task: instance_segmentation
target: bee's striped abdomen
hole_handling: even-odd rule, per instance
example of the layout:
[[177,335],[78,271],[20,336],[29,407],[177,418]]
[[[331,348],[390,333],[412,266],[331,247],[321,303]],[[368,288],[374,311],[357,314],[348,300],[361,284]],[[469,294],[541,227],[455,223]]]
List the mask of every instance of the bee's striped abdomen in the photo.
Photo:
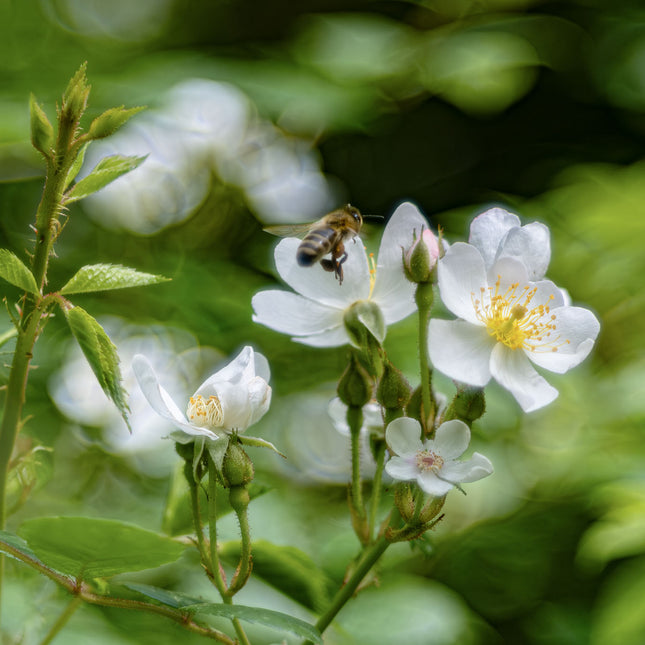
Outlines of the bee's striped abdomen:
[[306,267],[311,266],[317,262],[321,257],[330,252],[336,241],[337,231],[330,227],[325,227],[311,230],[304,238],[298,248],[296,258],[299,265]]

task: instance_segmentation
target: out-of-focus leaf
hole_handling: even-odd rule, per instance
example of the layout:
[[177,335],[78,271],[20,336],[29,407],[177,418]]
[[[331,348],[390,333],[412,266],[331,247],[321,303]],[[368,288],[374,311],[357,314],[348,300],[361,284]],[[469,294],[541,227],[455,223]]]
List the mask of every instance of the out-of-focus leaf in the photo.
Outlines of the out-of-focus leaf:
[[[328,604],[331,581],[323,571],[319,569],[309,556],[295,547],[278,546],[263,540],[253,541],[253,576],[258,576],[288,596],[305,606],[319,612]],[[221,557],[235,564],[239,556],[239,542],[227,542],[221,546]]]
[[22,261],[13,253],[7,249],[0,249],[0,277],[12,284],[27,292],[34,294],[39,294],[38,286],[32,273]]
[[121,374],[119,366],[119,358],[115,347],[99,323],[81,307],[74,307],[65,312],[68,323],[72,332],[105,393],[114,402],[129,428],[128,414],[129,410],[126,400],[126,393],[121,384]]
[[595,608],[590,641],[591,645],[606,645],[610,644],[631,645],[642,645],[645,641],[645,612],[643,612],[643,598],[645,598],[645,557],[626,561],[612,573],[600,595]]
[[258,624],[275,629],[281,632],[287,632],[316,643],[324,643],[318,631],[310,624],[282,613],[266,609],[239,605],[228,605],[216,603],[208,603],[175,591],[170,591],[142,584],[127,584],[125,586],[150,598],[172,607],[186,609],[192,613],[214,615],[232,619],[237,618],[244,621]]
[[137,168],[146,158],[146,156],[128,156],[114,155],[102,159],[89,174],[73,186],[65,195],[65,203],[69,204],[84,198],[106,186],[123,175]]
[[185,546],[171,539],[133,525],[117,521],[82,517],[52,517],[29,520],[23,523],[19,530],[19,534],[38,557],[46,564],[68,575],[86,580],[99,577],[108,577],[121,573],[152,568],[174,561],[181,555]]
[[522,37],[509,33],[501,32],[467,31],[429,36],[421,80],[427,88],[455,105],[466,113],[481,114],[490,114],[502,111],[524,95],[532,86],[536,78],[536,70],[540,60],[531,44]]
[[73,294],[94,292],[156,284],[169,280],[165,277],[138,271],[132,268],[109,264],[97,264],[82,267],[60,290],[60,294]]

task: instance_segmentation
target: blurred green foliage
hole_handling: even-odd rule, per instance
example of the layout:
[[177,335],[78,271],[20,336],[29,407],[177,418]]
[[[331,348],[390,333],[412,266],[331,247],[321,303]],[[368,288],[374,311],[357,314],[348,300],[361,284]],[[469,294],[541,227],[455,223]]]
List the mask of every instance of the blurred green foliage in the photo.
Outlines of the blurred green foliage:
[[[282,134],[312,141],[341,201],[350,200],[365,212],[388,216],[399,201],[413,199],[448,239],[464,238],[471,217],[493,202],[551,226],[553,254],[549,277],[598,314],[603,329],[593,356],[574,373],[553,379],[561,396],[547,409],[522,417],[510,396],[493,386],[487,392],[488,413],[474,428],[475,444],[495,462],[496,476],[448,499],[445,521],[431,534],[424,550],[398,547],[385,555],[383,587],[368,589],[340,616],[326,643],[344,645],[355,643],[626,645],[645,643],[644,615],[645,501],[645,326],[645,141],[645,12],[637,1],[421,0],[414,2],[284,2],[177,0],[108,3],[47,0],[38,3],[4,0],[0,6],[0,242],[24,260],[43,180],[39,156],[29,145],[29,95],[32,91],[49,116],[70,75],[86,59],[92,91],[90,117],[113,105],[157,107],[174,83],[195,77],[227,82],[245,91],[262,117],[278,125]],[[270,238],[245,195],[213,177],[212,189],[191,217],[147,237],[109,228],[90,218],[81,204],[73,204],[51,268],[50,288],[61,287],[84,263],[115,262],[172,278],[171,282],[140,290],[78,296],[78,304],[98,316],[107,314],[148,326],[160,323],[192,332],[199,343],[229,355],[246,342],[255,345],[271,362],[275,400],[257,432],[271,440],[289,425],[312,426],[346,364],[346,351],[308,348],[251,322],[250,299],[257,290],[276,283]],[[94,429],[79,430],[50,401],[47,384],[70,353],[64,322],[53,319],[39,343],[28,389],[28,419],[21,439],[21,467],[10,487],[17,509],[9,528],[44,514],[88,515],[133,521],[152,530],[179,525],[163,514],[171,483],[138,473],[126,460],[87,440]],[[272,490],[250,505],[254,538],[297,550],[292,557],[316,565],[316,581],[338,580],[357,547],[348,522],[343,485],[306,479],[306,473],[282,469],[278,457],[260,455],[256,481]],[[60,642],[137,643],[201,642],[158,618],[85,606],[72,620]],[[64,607],[65,597],[16,563],[9,563],[12,590],[3,596],[11,632],[37,643]],[[281,574],[273,568],[240,595],[240,602],[293,612],[304,619],[319,597],[309,596],[299,605],[270,585]],[[390,329],[386,345],[392,359],[417,385],[414,320]],[[195,563],[186,559],[136,580],[208,595],[208,587],[188,576]],[[1,289],[11,309],[19,293],[3,282]],[[224,539],[238,539],[232,521],[221,530]],[[452,394],[452,384],[436,375],[438,388]],[[257,633],[257,642],[272,643],[276,634]],[[24,610],[38,599],[39,615]],[[1,347],[8,363],[11,341]]]

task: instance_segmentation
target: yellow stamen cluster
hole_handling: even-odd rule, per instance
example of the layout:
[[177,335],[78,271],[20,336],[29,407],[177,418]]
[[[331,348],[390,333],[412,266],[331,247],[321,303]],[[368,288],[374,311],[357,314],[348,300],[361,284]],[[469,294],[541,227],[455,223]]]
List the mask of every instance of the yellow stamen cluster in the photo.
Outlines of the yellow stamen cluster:
[[[497,340],[512,349],[524,349],[530,351],[557,351],[559,347],[570,342],[552,334],[556,331],[556,315],[551,313],[548,303],[531,307],[531,303],[537,291],[537,287],[532,288],[527,285],[520,289],[519,283],[511,284],[504,293],[500,293],[501,279],[499,275],[494,287],[481,288],[479,299],[471,292],[472,303],[478,319],[486,325],[489,334]],[[549,301],[555,298],[551,294]]]
[[421,471],[432,471],[436,473],[440,471],[444,464],[444,459],[440,456],[430,450],[424,450],[418,452],[416,456],[416,466]]
[[189,421],[200,427],[216,428],[221,426],[223,419],[223,412],[221,403],[217,396],[210,395],[206,401],[200,394],[190,398],[187,410],[187,416]]

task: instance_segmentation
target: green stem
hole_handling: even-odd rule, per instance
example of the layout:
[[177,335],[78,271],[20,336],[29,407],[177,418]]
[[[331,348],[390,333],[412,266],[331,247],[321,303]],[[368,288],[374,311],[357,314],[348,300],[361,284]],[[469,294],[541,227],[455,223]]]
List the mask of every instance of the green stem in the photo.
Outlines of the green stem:
[[369,528],[370,541],[374,533],[374,529],[378,512],[380,500],[382,475],[384,467],[386,447],[385,441],[380,441],[377,449],[376,460],[376,468],[373,481],[372,492],[372,497],[370,501]]
[[419,283],[416,290],[415,297],[418,309],[419,321],[419,353],[422,399],[421,422],[425,434],[431,432],[434,413],[434,409],[431,391],[430,382],[431,377],[428,354],[428,329],[433,299],[433,288],[432,283]]
[[221,597],[225,600],[227,593],[226,583],[223,578],[222,573],[217,546],[217,529],[216,525],[217,517],[217,478],[216,467],[212,458],[209,453],[208,458],[208,516],[209,528],[210,556],[212,579]]
[[[354,594],[359,585],[365,576],[371,569],[391,543],[382,535],[373,545],[365,549],[357,566],[353,573],[347,582],[337,593],[328,609],[319,619],[315,625],[321,635],[347,602]],[[302,645],[313,645],[308,641]]]
[[191,497],[191,504],[194,526],[197,539],[198,548],[201,560],[208,569],[212,569],[212,564],[206,546],[201,519],[201,513],[199,499],[199,491],[198,484],[193,480],[192,471],[188,481]]
[[65,625],[76,610],[82,603],[82,599],[79,595],[72,599],[63,612],[42,641],[40,645],[48,645]]
[[[220,594],[224,603],[232,605],[233,601],[224,581],[217,548],[217,530],[216,526],[217,514],[217,473],[215,464],[210,454],[208,454],[208,474],[209,480],[208,485],[209,499],[208,512],[210,548],[210,557],[212,568],[212,579]],[[251,645],[238,618],[232,618],[231,621],[241,645]]]

